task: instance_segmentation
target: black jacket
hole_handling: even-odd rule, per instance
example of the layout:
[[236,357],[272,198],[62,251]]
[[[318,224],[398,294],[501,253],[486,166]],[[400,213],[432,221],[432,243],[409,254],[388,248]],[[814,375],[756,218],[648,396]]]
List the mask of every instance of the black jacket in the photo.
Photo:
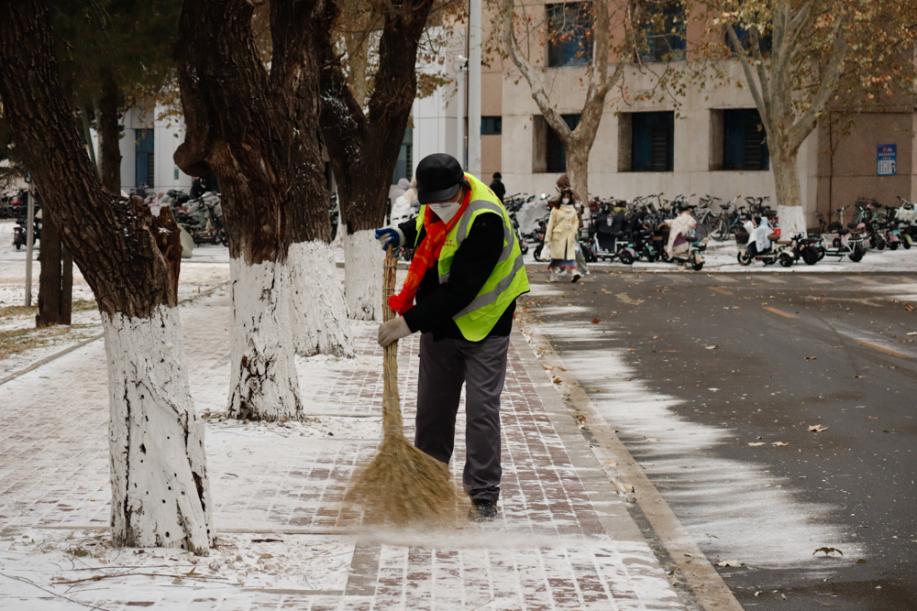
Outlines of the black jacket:
[[[503,248],[504,231],[502,218],[495,214],[484,214],[475,219],[468,234],[455,253],[447,282],[440,284],[436,265],[427,271],[416,293],[416,305],[404,314],[404,318],[412,332],[434,332],[434,339],[449,338],[460,339],[464,337],[452,317],[473,301],[497,264]],[[506,310],[488,336],[507,336],[511,333],[515,301]],[[408,247],[413,246],[417,237],[416,220],[412,219],[399,225]],[[421,228],[420,241],[426,237],[425,230]]]
[[490,183],[489,187],[500,200],[502,202],[504,199],[506,191],[505,187],[501,180],[495,179]]

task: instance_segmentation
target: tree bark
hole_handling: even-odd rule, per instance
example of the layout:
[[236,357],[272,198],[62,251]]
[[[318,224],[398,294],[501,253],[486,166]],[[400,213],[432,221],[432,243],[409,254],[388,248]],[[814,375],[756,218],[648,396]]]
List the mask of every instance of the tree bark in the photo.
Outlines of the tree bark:
[[95,168],[86,153],[53,58],[54,43],[47,0],[0,0],[0,96],[16,142],[42,196],[44,205],[61,230],[62,239],[82,271],[98,302],[105,330],[111,409],[110,432],[113,540],[116,545],[179,547],[206,554],[212,541],[209,524],[209,497],[203,449],[203,427],[192,410],[180,344],[181,335],[174,287],[167,262],[157,245],[155,234],[170,229],[155,223],[146,207],[139,208],[103,189]]
[[122,100],[122,96],[114,77],[110,70],[104,70],[102,74],[102,86],[99,104],[98,120],[100,147],[100,173],[103,186],[111,193],[118,195],[121,191],[121,163],[122,159],[119,142],[120,138],[119,113]]
[[42,216],[42,232],[41,247],[39,257],[41,267],[39,281],[38,311],[35,322],[38,327],[70,324],[70,308],[65,306],[65,299],[68,303],[72,296],[64,292],[64,249],[61,243],[59,232],[49,212],[45,209]]
[[364,100],[355,97],[343,70],[332,34],[338,10],[334,0],[328,0],[313,26],[315,50],[321,62],[321,127],[337,183],[343,221],[347,227],[345,242],[345,289],[350,316],[358,319],[375,320],[380,316],[382,252],[377,246],[371,246],[371,230],[384,224],[388,208],[388,190],[417,89],[415,65],[419,41],[432,5],[432,0],[412,0],[391,3],[386,12],[379,47],[379,65],[368,105],[368,113],[364,113]]
[[589,195],[588,188],[588,163],[591,146],[580,142],[573,141],[565,145],[566,172],[570,180],[573,190],[583,199],[584,209],[588,210]]
[[771,165],[774,177],[778,209],[779,225],[784,236],[788,237],[801,233],[806,235],[807,227],[800,187],[800,180],[797,163],[799,148],[782,151],[771,155]]
[[220,182],[233,274],[232,378],[230,392],[230,416],[248,419],[279,420],[304,417],[295,372],[289,298],[290,280],[288,253],[292,241],[327,240],[331,237],[318,133],[318,68],[314,54],[308,52],[316,2],[277,0],[269,4],[273,56],[267,69],[257,53],[252,26],[253,4],[244,0],[203,0],[184,3],[180,20],[179,79],[187,136],[175,155],[176,163],[191,175],[203,175],[212,170]]

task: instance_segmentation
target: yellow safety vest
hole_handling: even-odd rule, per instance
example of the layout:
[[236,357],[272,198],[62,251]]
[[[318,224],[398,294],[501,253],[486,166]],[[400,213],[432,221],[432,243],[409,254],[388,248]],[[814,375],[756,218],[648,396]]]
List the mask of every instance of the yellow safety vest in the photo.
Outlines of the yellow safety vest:
[[[467,236],[475,219],[483,214],[499,214],[503,220],[504,232],[504,246],[498,262],[473,301],[453,317],[464,338],[470,341],[481,341],[489,334],[501,317],[516,298],[529,291],[529,284],[520,249],[511,220],[504,206],[490,188],[474,176],[466,173],[465,177],[471,186],[471,200],[468,208],[447,236],[439,257],[437,267],[440,284],[447,282],[456,251]],[[417,242],[420,236],[426,211],[423,204],[416,219]]]

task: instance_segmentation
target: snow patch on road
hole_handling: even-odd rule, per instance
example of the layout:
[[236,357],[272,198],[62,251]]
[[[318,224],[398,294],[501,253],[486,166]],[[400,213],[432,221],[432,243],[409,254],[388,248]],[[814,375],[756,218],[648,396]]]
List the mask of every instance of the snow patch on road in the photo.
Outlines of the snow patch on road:
[[[614,428],[697,542],[715,560],[736,558],[747,565],[771,568],[793,568],[820,569],[852,561],[863,554],[862,548],[831,522],[832,506],[801,500],[802,494],[785,478],[772,475],[764,464],[721,458],[714,453],[717,448],[734,443],[741,434],[737,431],[700,424],[678,414],[678,408],[686,404],[678,398],[656,393],[638,378],[639,372],[628,365],[623,352],[599,346],[596,329],[565,322],[539,324],[537,331],[554,342],[575,340],[575,346],[565,347],[563,362],[585,389],[599,412]],[[827,546],[843,550],[844,558],[813,558],[814,549]]]

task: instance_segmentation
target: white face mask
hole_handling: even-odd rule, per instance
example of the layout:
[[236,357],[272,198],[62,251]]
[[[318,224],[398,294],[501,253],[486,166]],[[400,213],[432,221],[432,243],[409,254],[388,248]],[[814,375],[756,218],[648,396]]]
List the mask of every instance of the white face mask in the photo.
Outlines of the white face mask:
[[446,202],[442,203],[431,203],[429,205],[432,210],[443,222],[448,223],[457,213],[460,207],[460,203],[456,202]]

